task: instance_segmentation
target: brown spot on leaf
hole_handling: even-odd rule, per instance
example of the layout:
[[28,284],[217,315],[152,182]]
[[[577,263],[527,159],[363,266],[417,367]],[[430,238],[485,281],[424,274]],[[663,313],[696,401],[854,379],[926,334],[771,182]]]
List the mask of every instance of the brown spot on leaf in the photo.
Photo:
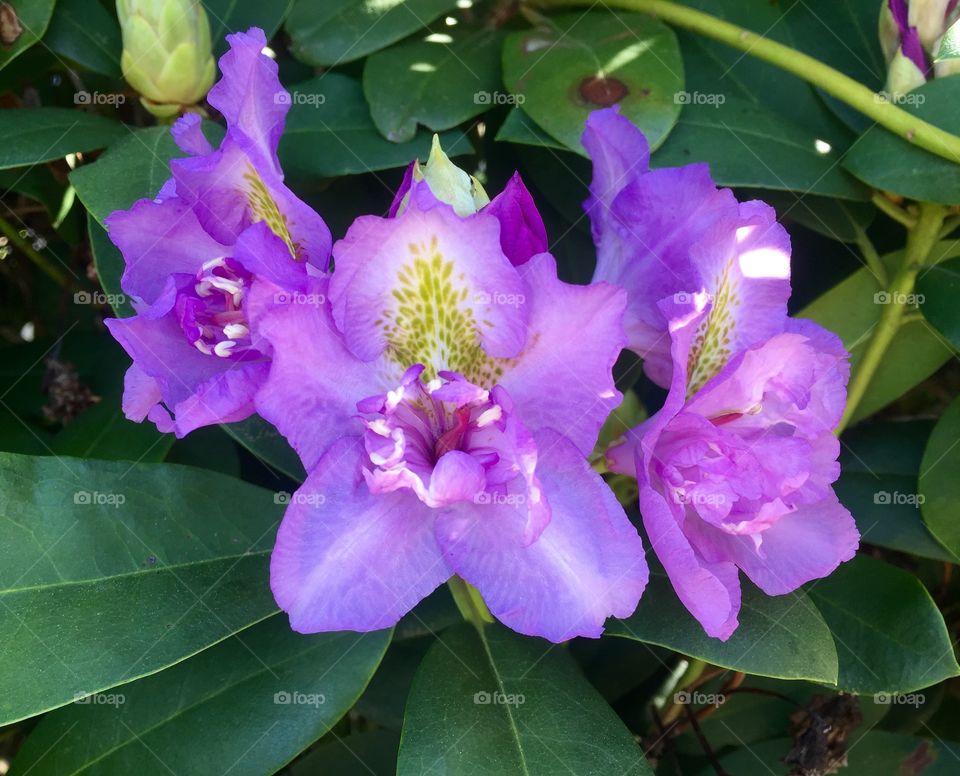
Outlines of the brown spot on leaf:
[[625,83],[617,79],[598,76],[593,76],[583,80],[579,87],[579,93],[586,102],[603,107],[609,107],[619,102],[628,94],[629,90]]
[[23,32],[23,28],[19,20],[16,10],[7,1],[0,3],[0,42],[6,47],[10,47],[19,39]]

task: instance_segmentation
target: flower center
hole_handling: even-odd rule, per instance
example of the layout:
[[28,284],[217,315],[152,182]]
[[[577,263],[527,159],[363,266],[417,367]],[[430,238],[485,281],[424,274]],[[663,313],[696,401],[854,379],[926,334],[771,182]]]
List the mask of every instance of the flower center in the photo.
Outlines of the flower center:
[[524,495],[513,500],[521,503],[533,491],[538,504],[540,496],[533,475],[536,459],[536,449],[531,435],[511,413],[512,405],[505,391],[499,387],[487,390],[471,383],[459,374],[445,371],[429,382],[422,382],[423,365],[417,364],[406,370],[399,386],[385,394],[363,400],[357,404],[365,428],[364,441],[370,465],[364,472],[369,486],[373,492],[386,492],[404,488],[412,489],[424,503],[436,507],[463,501],[479,503],[497,503],[518,488]]
[[260,358],[262,354],[252,347],[249,327],[242,307],[246,291],[253,276],[238,263],[230,258],[218,258],[205,263],[197,274],[195,283],[180,290],[176,303],[176,311],[182,329],[187,339],[204,354],[232,360],[249,360]]

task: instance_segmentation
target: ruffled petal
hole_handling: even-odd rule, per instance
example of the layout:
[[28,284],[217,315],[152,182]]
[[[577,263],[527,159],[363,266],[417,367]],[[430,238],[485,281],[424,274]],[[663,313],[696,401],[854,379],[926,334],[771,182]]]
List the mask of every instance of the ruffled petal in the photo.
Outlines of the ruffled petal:
[[370,631],[391,627],[420,601],[452,575],[434,539],[433,512],[408,491],[373,495],[360,475],[364,448],[358,437],[340,439],[321,460],[292,498],[279,530],[271,561],[271,587],[278,605],[289,614],[292,629],[304,633],[345,630]]
[[537,539],[528,545],[524,540],[527,515],[523,503],[464,505],[444,510],[437,520],[437,538],[453,571],[478,588],[492,613],[507,626],[519,632],[561,642],[577,636],[600,637],[606,617],[626,617],[634,612],[648,577],[641,539],[611,492],[572,443],[555,432],[545,430],[536,435],[539,454],[537,473],[551,508],[551,520]]
[[347,349],[325,302],[328,281],[312,278],[303,297],[290,297],[290,304],[279,304],[260,322],[259,331],[273,346],[273,363],[269,378],[256,398],[257,411],[284,435],[299,454],[307,471],[312,470],[329,447],[343,435],[360,432],[362,427],[357,417],[357,401],[382,392],[397,385],[400,375],[375,363],[361,362]]
[[267,43],[263,30],[251,27],[247,32],[238,32],[227,36],[230,48],[218,61],[223,76],[211,89],[207,97],[208,102],[225,117],[230,133],[241,133],[254,145],[256,162],[269,163],[275,175],[282,175],[276,153],[290,103],[289,95],[279,82],[277,62],[261,53]]
[[556,264],[550,254],[541,254],[529,260],[521,269],[528,288],[526,302],[530,310],[529,332],[525,349],[505,365],[499,381],[508,391],[525,425],[534,432],[542,428],[560,429],[586,456],[592,450],[604,420],[620,403],[622,396],[615,388],[612,370],[625,341],[621,320],[627,296],[620,288],[604,283],[596,283],[586,286],[567,284],[557,279]]
[[177,120],[171,128],[171,134],[178,147],[185,153],[192,155],[205,155],[213,152],[213,148],[202,132],[202,120],[200,115],[196,113],[187,113]]
[[194,274],[208,261],[230,254],[229,247],[212,238],[203,228],[188,205],[178,198],[169,198],[159,202],[145,199],[137,201],[129,210],[112,212],[105,221],[110,239],[124,255],[125,267],[121,282],[124,291],[150,303],[154,302],[164,289],[169,275],[179,273]]
[[427,186],[415,186],[404,212],[395,218],[360,216],[334,248],[336,267],[330,286],[334,317],[352,352],[364,360],[372,360],[384,352],[403,366],[421,362],[433,371],[452,370],[479,384],[490,384],[493,370],[489,357],[504,358],[514,357],[524,344],[528,315],[523,281],[500,249],[498,219],[482,213],[461,219],[450,207],[430,198]]

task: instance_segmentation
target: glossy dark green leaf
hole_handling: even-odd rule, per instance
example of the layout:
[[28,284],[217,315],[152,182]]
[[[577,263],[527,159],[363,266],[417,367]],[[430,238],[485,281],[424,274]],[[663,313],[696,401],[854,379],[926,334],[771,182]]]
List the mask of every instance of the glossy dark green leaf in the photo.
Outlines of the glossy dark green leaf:
[[936,328],[956,349],[960,350],[960,281],[960,258],[956,258],[928,267],[924,267],[917,276],[916,291],[924,298],[920,306],[926,320]]
[[[795,125],[838,148],[845,149],[855,137],[823,102],[809,83],[769,63],[706,36],[678,29],[677,32],[684,60],[687,92],[708,95],[717,94],[749,101],[778,113]],[[796,45],[788,22],[794,11],[790,0],[774,3],[745,3],[741,0],[688,0],[684,4],[761,34],[766,38],[791,46]]]
[[47,716],[24,744],[11,773],[38,776],[70,773],[124,776],[135,773],[222,773],[253,776],[274,773],[321,736],[348,711],[376,670],[390,637],[390,631],[362,634],[347,632],[306,636],[290,631],[285,615],[279,614],[165,671],[58,710]]
[[[883,773],[899,776],[951,776],[956,773],[960,754],[960,746],[942,740],[908,736],[877,730],[854,729],[851,736],[846,765],[839,772],[846,776],[878,776]],[[780,738],[733,750],[720,758],[720,765],[730,774],[763,773],[772,776],[787,776],[792,770],[782,761],[795,745],[792,739]],[[696,776],[714,776],[716,772],[712,766],[697,772]]]
[[951,556],[935,539],[924,525],[918,503],[918,481],[922,456],[933,424],[928,420],[866,423],[858,425],[843,434],[840,457],[841,476],[834,486],[838,496],[854,517],[864,542],[935,560],[951,560]]
[[46,107],[3,110],[3,121],[0,125],[0,168],[28,166],[63,157],[70,153],[94,150],[103,147],[128,134],[129,130],[118,121],[85,111],[60,108]]
[[245,32],[251,27],[258,27],[264,30],[268,41],[273,37],[292,7],[294,0],[274,0],[267,2],[260,0],[202,0],[207,13],[211,32],[211,39],[214,45],[214,54],[218,57],[227,50],[226,35],[235,32]]
[[934,428],[926,447],[920,468],[919,491],[923,497],[921,511],[925,522],[930,531],[949,551],[955,564],[960,562],[960,480],[957,475],[960,465],[960,401],[955,400],[939,420]]
[[[873,187],[913,199],[953,205],[960,204],[960,163],[950,161],[917,147],[876,124],[865,132],[844,158],[843,166],[854,175]],[[913,91],[905,97],[900,107],[930,123],[954,134],[960,133],[960,112],[955,108],[960,101],[960,78],[942,78],[932,80]]]
[[875,218],[877,211],[872,203],[829,198],[792,192],[749,189],[741,192],[745,197],[761,199],[774,207],[781,221],[795,221],[803,226],[827,237],[845,243],[855,243],[860,233],[868,228]]
[[281,511],[270,492],[211,472],[172,465],[4,455],[0,455],[0,515],[4,537],[0,547],[0,651],[9,658],[0,663],[0,724],[24,718],[72,701],[76,695],[99,691],[160,670],[224,639],[276,611],[268,583],[268,557]]
[[310,0],[297,0],[286,21],[285,29],[291,37],[291,49],[294,56],[306,63],[318,66],[332,66],[356,60],[387,46],[428,25],[442,14],[457,7],[456,0],[388,0],[384,2],[370,2],[366,0],[325,0],[322,4]]
[[[887,66],[879,43],[878,24],[880,5],[874,0],[787,0],[784,9],[784,20],[795,48],[825,63],[874,90],[880,91],[886,82]],[[856,111],[847,104],[821,93],[826,104],[849,126],[859,132],[873,124],[873,120]]]
[[708,637],[700,625],[680,602],[663,572],[654,570],[635,615],[626,620],[609,622],[607,634],[659,645],[726,668],[747,673],[786,679],[804,679],[834,685],[838,674],[837,652],[827,624],[806,595],[799,591],[782,596],[767,597],[744,579],[740,625],[727,642]]
[[117,79],[121,77],[120,57],[122,49],[121,33],[116,17],[107,11],[100,3],[87,0],[59,0],[43,43],[58,54],[92,71]]
[[0,45],[0,70],[44,36],[54,10],[55,0],[6,0],[2,19],[5,30],[5,35],[9,35],[9,43]]
[[[290,88],[293,102],[279,150],[281,162],[291,177],[312,176],[326,177],[367,172],[407,165],[416,158],[425,159],[429,152],[431,139],[429,133],[423,131],[408,143],[394,143],[384,138],[373,123],[359,82],[343,74],[329,73]],[[446,152],[452,156],[471,151],[469,142],[460,131],[441,134],[441,142]]]
[[695,162],[709,162],[712,178],[720,185],[754,187],[801,192],[844,199],[866,200],[869,194],[866,188],[838,167],[838,154],[815,135],[766,107],[733,96],[715,104],[687,104],[675,128],[651,161],[653,167],[679,166]]
[[95,269],[107,302],[119,317],[126,317],[134,313],[131,302],[123,292],[120,283],[124,265],[122,254],[110,240],[105,229],[96,221],[92,213],[87,212],[87,221],[89,241]]
[[496,136],[496,141],[510,142],[520,144],[566,151],[567,147],[553,138],[537,125],[521,107],[515,107],[507,115]]
[[371,55],[364,64],[363,89],[375,125],[386,138],[394,142],[406,142],[414,139],[419,125],[437,131],[449,129],[483,112],[496,103],[500,96],[509,97],[500,90],[500,52],[501,34],[492,30],[470,28],[458,25],[443,33],[430,34],[420,40],[399,44]]
[[[853,422],[864,419],[899,397],[939,369],[951,356],[951,350],[941,337],[924,320],[916,319],[905,323],[895,337],[854,414]],[[890,302],[889,294],[885,293],[872,273],[865,267],[856,271],[798,313],[798,317],[812,319],[839,335],[850,353],[852,369],[856,369],[885,304]],[[938,243],[933,249],[931,260],[941,261],[960,254],[960,241]],[[883,257],[889,272],[894,270],[902,259],[902,251]]]
[[222,425],[222,427],[228,434],[245,447],[262,462],[297,481],[303,481],[306,475],[299,457],[283,436],[270,423],[255,415],[240,422]]
[[642,750],[614,712],[589,684],[563,648],[535,639],[522,637],[497,625],[486,626],[482,637],[468,624],[446,631],[428,653],[415,678],[407,705],[397,771],[398,776],[419,776],[432,770],[456,776],[463,774],[551,774],[571,772],[583,776],[618,774],[651,774]]
[[584,154],[580,139],[587,117],[593,110],[619,103],[621,111],[643,130],[652,148],[658,147],[673,127],[680,112],[683,86],[683,65],[676,37],[672,30],[651,16],[603,10],[563,14],[545,18],[534,28],[512,33],[503,43],[503,80],[517,101],[541,128],[569,148]]
[[953,645],[942,616],[927,591],[916,577],[901,569],[864,555],[859,555],[851,561],[843,564],[830,577],[810,583],[805,589],[828,624],[836,642],[840,668],[838,685],[840,689],[859,694],[884,693],[906,693],[930,686],[960,673],[954,654]]

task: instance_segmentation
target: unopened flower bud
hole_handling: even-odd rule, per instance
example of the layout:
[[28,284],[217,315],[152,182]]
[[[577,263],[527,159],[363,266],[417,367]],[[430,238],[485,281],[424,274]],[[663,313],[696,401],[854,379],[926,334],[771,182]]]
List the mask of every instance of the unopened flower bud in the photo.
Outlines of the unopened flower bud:
[[212,56],[209,25],[206,13],[199,0],[117,0],[117,9],[123,36],[122,71],[127,82],[140,93],[145,107],[159,117],[169,116],[202,100],[212,85],[215,75],[215,63]]

